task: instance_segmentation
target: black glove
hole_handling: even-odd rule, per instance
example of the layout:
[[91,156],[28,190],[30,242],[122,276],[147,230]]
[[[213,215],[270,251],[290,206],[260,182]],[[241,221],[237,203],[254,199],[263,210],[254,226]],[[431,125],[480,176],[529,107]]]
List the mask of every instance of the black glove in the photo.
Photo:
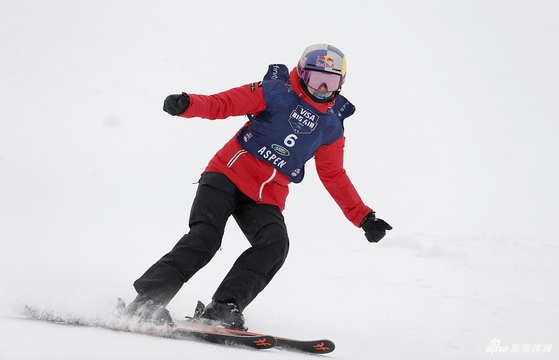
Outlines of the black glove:
[[375,217],[375,212],[371,211],[364,219],[361,224],[361,228],[365,231],[365,235],[368,241],[376,243],[382,239],[386,234],[386,230],[392,230],[392,226],[391,226],[385,221],[381,219]]
[[170,95],[165,99],[163,109],[166,112],[174,116],[181,114],[187,110],[190,104],[190,100],[188,95],[184,92],[181,94],[176,94]]

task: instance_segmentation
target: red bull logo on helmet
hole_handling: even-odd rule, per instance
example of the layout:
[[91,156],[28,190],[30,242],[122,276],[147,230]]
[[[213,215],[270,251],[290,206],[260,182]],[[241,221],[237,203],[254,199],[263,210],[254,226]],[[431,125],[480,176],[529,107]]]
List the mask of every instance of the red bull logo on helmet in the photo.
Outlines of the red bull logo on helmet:
[[327,68],[325,69],[330,69],[334,68],[335,64],[335,60],[329,56],[327,55],[323,55],[325,56],[318,56],[317,58],[316,65],[322,67]]
[[330,45],[324,44],[317,44],[307,47],[300,58],[297,70],[300,76],[302,75],[304,70],[315,70],[334,73],[342,76],[342,83],[346,73],[346,59],[343,53],[338,49]]

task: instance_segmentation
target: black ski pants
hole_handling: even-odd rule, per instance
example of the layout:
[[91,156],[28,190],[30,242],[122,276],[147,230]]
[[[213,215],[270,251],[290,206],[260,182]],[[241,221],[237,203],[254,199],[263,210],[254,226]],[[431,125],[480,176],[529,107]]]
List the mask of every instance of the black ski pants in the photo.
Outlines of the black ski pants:
[[257,203],[245,195],[223,174],[212,172],[202,174],[191,210],[189,222],[190,231],[180,239],[173,249],[154,264],[133,284],[138,293],[166,306],[188,280],[210,261],[220,247],[227,219],[232,215],[250,243],[250,247],[241,254],[214,294],[213,300],[235,302],[241,311],[263,290],[283,264],[288,254],[289,242],[286,225],[281,210],[276,206]]

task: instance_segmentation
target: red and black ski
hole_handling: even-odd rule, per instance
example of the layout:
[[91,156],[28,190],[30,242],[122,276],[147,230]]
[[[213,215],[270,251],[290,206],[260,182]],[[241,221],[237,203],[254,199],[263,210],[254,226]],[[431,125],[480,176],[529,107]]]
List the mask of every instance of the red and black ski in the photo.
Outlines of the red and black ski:
[[[276,341],[276,347],[281,349],[298,351],[317,354],[325,354],[330,353],[335,350],[335,345],[333,341],[327,339],[311,340],[303,340],[287,338],[283,337],[273,336]],[[184,328],[191,329],[195,329],[198,331],[206,330],[222,334],[228,334],[235,335],[239,337],[253,337],[266,336],[259,333],[237,330],[227,329],[222,327],[205,324],[191,318],[188,318],[184,323]]]
[[230,333],[217,329],[201,329],[170,326],[161,326],[145,323],[139,323],[131,321],[126,321],[118,318],[110,319],[89,319],[71,314],[61,315],[53,311],[44,311],[33,307],[25,306],[22,310],[22,315],[29,319],[49,322],[64,325],[103,328],[118,331],[142,334],[153,336],[177,339],[183,339],[188,340],[197,339],[213,343],[234,346],[242,346],[257,349],[268,349],[272,348],[277,344],[277,340],[273,336],[261,334],[250,334],[245,335]]
[[[325,354],[333,352],[335,348],[335,345],[333,341],[327,339],[307,340],[302,340],[276,336],[272,336],[277,340],[276,347],[284,349],[316,354]],[[228,333],[243,336],[263,336],[263,334],[239,330],[228,329],[223,327],[206,324],[199,318],[204,309],[204,304],[199,301],[198,303],[193,317],[186,317],[185,327],[197,329],[205,329],[224,333]]]
[[330,353],[335,350],[335,345],[333,341],[327,339],[313,340],[304,340],[292,339],[288,338],[276,337],[277,342],[276,346],[283,349],[300,351],[310,353],[321,354],[325,354]]
[[242,335],[211,331],[196,330],[187,328],[177,327],[169,328],[169,336],[167,337],[182,339],[195,338],[214,343],[235,346],[243,346],[258,349],[269,349],[277,345],[277,341],[273,336],[260,334],[251,335],[247,337]]

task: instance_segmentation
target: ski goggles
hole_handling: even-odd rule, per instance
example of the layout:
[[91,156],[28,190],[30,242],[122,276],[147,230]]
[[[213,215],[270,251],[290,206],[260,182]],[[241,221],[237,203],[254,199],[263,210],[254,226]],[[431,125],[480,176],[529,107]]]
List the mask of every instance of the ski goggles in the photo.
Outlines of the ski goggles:
[[341,75],[326,72],[303,69],[301,76],[304,83],[308,86],[316,90],[318,90],[322,85],[326,86],[328,92],[334,92],[339,90],[341,86]]

